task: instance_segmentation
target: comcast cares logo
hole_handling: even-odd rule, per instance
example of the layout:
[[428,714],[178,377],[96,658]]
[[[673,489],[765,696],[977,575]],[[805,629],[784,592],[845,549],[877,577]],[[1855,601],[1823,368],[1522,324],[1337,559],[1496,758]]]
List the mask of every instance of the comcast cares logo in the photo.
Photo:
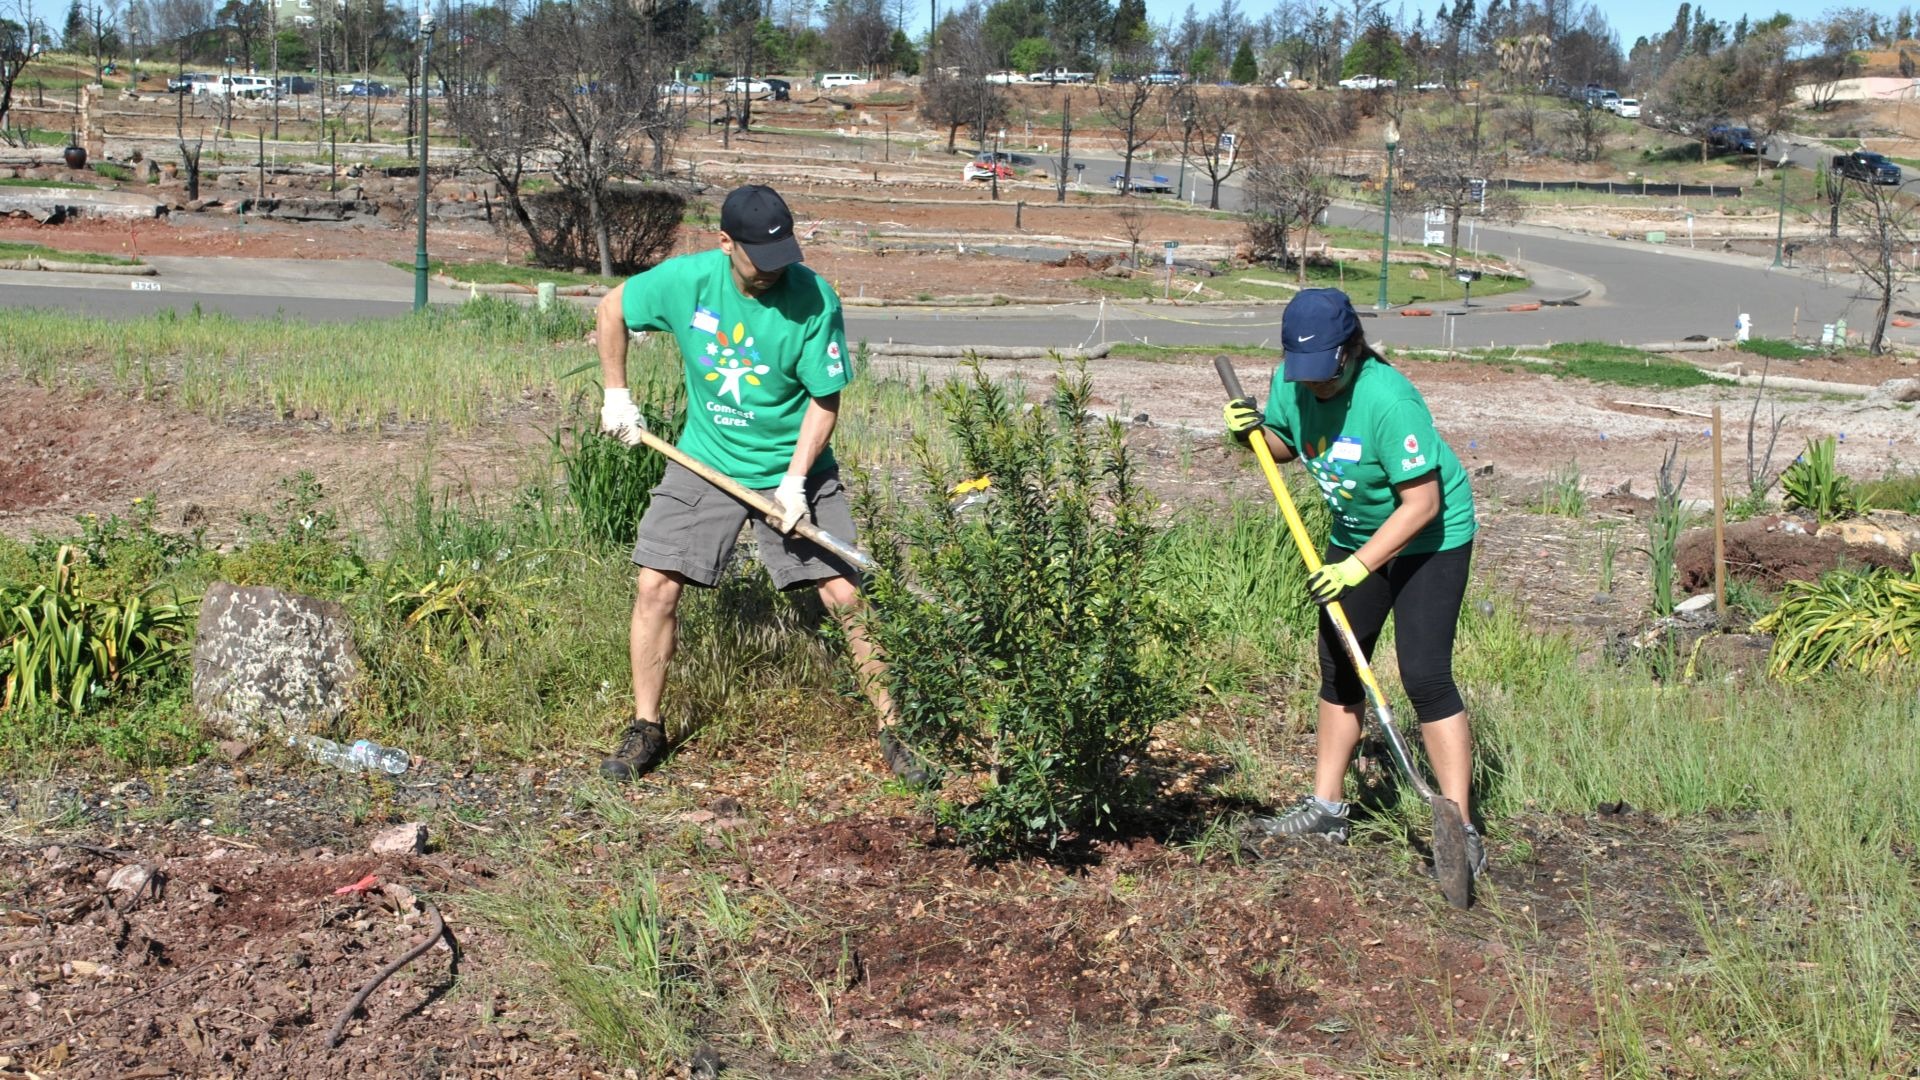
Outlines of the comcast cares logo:
[[735,322],[731,336],[723,328],[714,332],[715,342],[706,346],[706,355],[700,358],[701,366],[711,368],[702,376],[706,382],[721,382],[715,396],[731,395],[741,405],[741,382],[758,387],[761,376],[770,373],[770,367],[761,363],[752,337],[747,335],[743,324]]

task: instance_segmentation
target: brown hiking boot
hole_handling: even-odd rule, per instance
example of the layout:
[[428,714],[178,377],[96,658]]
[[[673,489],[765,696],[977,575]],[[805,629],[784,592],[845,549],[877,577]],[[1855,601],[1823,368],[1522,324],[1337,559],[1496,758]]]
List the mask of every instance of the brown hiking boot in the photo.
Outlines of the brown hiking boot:
[[890,729],[882,728],[878,735],[882,757],[894,777],[910,788],[923,788],[928,784],[929,776],[926,768],[920,757],[897,739]]
[[636,720],[623,731],[620,743],[614,754],[603,761],[600,770],[602,776],[610,781],[621,782],[636,779],[652,769],[664,757],[668,745],[662,724]]

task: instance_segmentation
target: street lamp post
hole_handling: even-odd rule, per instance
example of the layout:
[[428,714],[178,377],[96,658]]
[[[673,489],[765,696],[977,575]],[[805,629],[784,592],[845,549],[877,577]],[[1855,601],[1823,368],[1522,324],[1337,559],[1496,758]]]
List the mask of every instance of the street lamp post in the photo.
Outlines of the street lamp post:
[[1195,121],[1189,104],[1182,109],[1183,136],[1179,178],[1175,194],[1178,198],[1185,199],[1185,183],[1191,137]]
[[1787,174],[1785,170],[1789,162],[1790,146],[1782,149],[1781,159],[1775,171],[1780,183],[1780,193],[1776,235],[1776,244],[1772,266],[1777,269],[1782,266],[1782,256],[1784,233],[1784,214],[1786,198]]
[[1382,240],[1382,253],[1376,310],[1385,311],[1388,307],[1388,274],[1391,228],[1393,181],[1393,158],[1399,139],[1397,125],[1389,120],[1385,130],[1386,171],[1385,195]]
[[431,40],[434,27],[434,19],[426,0],[422,0],[419,15],[419,23],[421,38],[419,92],[417,112],[419,132],[419,164],[416,213],[416,240],[413,311],[420,312],[427,307],[428,287],[427,221],[428,203],[428,107],[427,86]]

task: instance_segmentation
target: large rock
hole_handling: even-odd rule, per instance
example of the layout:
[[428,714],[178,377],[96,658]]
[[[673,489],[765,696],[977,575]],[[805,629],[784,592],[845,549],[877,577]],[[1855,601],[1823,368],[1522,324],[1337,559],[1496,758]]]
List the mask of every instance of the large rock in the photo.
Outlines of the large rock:
[[1900,403],[1920,402],[1920,378],[1896,378],[1881,382],[1870,397],[1876,399]]
[[303,734],[339,720],[352,708],[362,667],[344,610],[339,605],[265,587],[238,587],[223,582],[212,585],[202,600],[193,655],[193,694],[196,707],[206,721],[232,738],[248,740]]

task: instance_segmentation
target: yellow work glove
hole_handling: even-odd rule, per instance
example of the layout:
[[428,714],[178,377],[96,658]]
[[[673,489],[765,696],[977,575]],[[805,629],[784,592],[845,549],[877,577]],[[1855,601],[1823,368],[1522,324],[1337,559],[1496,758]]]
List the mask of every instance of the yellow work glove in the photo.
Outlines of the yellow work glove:
[[1307,579],[1307,587],[1312,597],[1317,603],[1326,604],[1338,600],[1345,591],[1356,586],[1370,574],[1368,568],[1354,555],[1340,562],[1324,564]]
[[1243,397],[1230,400],[1223,409],[1223,416],[1228,433],[1238,441],[1247,441],[1249,433],[1259,428],[1263,422],[1263,418],[1256,405],[1251,399]]

